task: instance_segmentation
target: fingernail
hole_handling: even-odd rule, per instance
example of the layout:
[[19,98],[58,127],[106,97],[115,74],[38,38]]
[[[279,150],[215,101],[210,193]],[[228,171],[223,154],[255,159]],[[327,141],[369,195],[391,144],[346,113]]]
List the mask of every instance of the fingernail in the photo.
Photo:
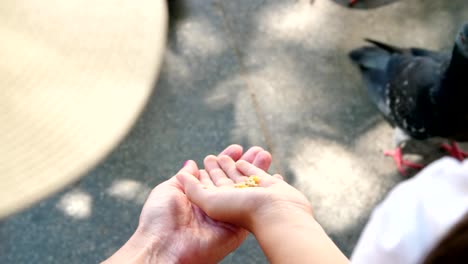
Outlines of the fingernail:
[[183,167],[184,167],[188,164],[189,160],[187,160],[183,163]]

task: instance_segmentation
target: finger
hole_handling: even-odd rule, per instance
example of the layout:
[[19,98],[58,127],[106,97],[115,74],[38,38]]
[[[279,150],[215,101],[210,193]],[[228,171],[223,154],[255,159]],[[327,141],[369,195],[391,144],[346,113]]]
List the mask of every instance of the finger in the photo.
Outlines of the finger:
[[259,153],[264,150],[261,147],[255,146],[253,147],[252,147],[245,152],[240,159],[240,160],[244,160],[250,163],[252,163],[257,155]]
[[204,160],[205,169],[208,173],[211,179],[215,186],[232,185],[233,181],[227,177],[223,170],[222,170],[218,164],[216,156],[210,155],[211,156],[207,156]]
[[275,174],[271,177],[274,177],[281,180],[284,180],[283,176],[279,174]]
[[256,175],[260,177],[271,177],[270,175],[261,169],[243,160],[240,160],[236,162],[236,166],[239,171],[244,175],[248,176],[252,175]]
[[184,163],[183,167],[178,171],[181,172],[183,171],[190,174],[196,177],[197,178],[199,178],[199,170],[197,165],[195,161],[191,160],[188,160]]
[[207,190],[198,179],[187,173],[183,171],[176,175],[177,180],[181,183],[184,192],[190,201],[194,203],[198,206],[200,207],[201,202],[199,201],[202,201],[204,196],[205,196],[204,192]]
[[236,161],[242,156],[243,150],[242,146],[235,144],[233,144],[229,146],[218,155],[218,157],[222,155],[224,155],[228,156],[232,159]]
[[266,171],[268,170],[270,166],[272,161],[272,157],[270,153],[268,151],[262,150],[264,151],[259,152],[256,156],[252,163],[255,166],[261,169],[262,170]]
[[222,208],[225,208],[224,204],[225,202],[219,199],[214,199],[213,194],[217,193],[215,188],[208,188],[205,186],[197,179],[191,175],[184,172],[182,172],[176,175],[178,181],[180,181],[185,194],[190,201],[197,206],[209,216],[212,217],[216,217],[216,210],[220,211],[220,207],[222,212]]
[[200,173],[200,175],[199,179],[202,185],[209,187],[213,187],[214,185],[208,173],[204,170],[200,170],[199,175]]
[[218,158],[218,163],[227,176],[229,178],[234,182],[236,183],[243,182],[249,178],[244,175],[237,169],[235,161],[230,158],[230,157],[223,155],[219,157]]

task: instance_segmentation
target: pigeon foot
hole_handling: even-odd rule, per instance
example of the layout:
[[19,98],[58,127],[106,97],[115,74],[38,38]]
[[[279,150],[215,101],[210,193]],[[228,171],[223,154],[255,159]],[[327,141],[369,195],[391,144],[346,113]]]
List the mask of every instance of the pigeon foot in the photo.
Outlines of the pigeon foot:
[[442,144],[442,149],[443,149],[449,153],[450,155],[451,156],[461,161],[468,157],[468,152],[463,152],[455,141],[451,141],[450,145],[448,144]]
[[349,0],[348,5],[349,7],[353,7],[359,0]]
[[397,168],[401,175],[406,176],[407,176],[406,168],[405,167],[416,169],[421,169],[425,166],[424,165],[416,163],[411,162],[407,160],[403,159],[403,156],[401,147],[399,147],[394,150],[385,151],[384,154],[386,156],[391,156],[394,160],[396,164]]

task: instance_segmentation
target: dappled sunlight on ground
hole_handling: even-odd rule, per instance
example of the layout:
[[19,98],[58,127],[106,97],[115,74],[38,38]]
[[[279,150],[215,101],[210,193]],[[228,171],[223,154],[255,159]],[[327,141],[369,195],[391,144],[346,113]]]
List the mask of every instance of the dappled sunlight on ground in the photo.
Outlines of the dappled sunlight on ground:
[[[382,176],[381,181],[394,181],[390,178],[384,179],[386,175],[392,174],[392,169],[388,164],[392,162],[383,157],[383,153],[372,151],[376,147],[382,147],[386,142],[391,149],[391,140],[376,141],[376,135],[391,134],[391,128],[382,122],[355,140],[355,146],[349,147],[326,139],[314,138],[306,138],[298,142],[294,148],[296,152],[295,156],[290,158],[289,165],[296,177],[294,185],[307,194],[315,208],[315,214],[328,230],[338,232],[345,229],[354,224],[356,220],[368,214],[369,206],[378,201],[381,196],[383,190],[379,188],[380,184],[376,180],[369,176],[369,172],[378,174]],[[374,157],[368,155],[374,153]]]
[[183,49],[179,51],[183,53],[198,53],[199,56],[214,56],[219,55],[223,52],[228,48],[225,43],[222,36],[221,32],[214,27],[211,22],[204,18],[200,17],[199,19],[186,22],[182,21],[178,26],[178,30],[177,41],[183,43],[184,43]]
[[64,194],[60,199],[56,206],[59,210],[63,212],[67,216],[76,219],[81,219],[79,220],[85,219],[90,217],[92,212],[92,198],[90,194],[78,189],[76,189],[71,191]]
[[109,188],[107,188],[106,193],[113,197],[129,201],[133,201],[139,204],[143,204],[148,196],[151,189],[140,182],[132,179],[118,179],[120,180],[115,180]]
[[[312,6],[309,0],[300,0],[293,4],[288,3],[273,5],[260,11],[257,21],[259,31],[267,32],[281,41],[293,41],[304,42],[304,35],[318,30],[324,27],[329,23],[330,3],[327,1],[316,1]],[[320,42],[320,38],[313,41]]]

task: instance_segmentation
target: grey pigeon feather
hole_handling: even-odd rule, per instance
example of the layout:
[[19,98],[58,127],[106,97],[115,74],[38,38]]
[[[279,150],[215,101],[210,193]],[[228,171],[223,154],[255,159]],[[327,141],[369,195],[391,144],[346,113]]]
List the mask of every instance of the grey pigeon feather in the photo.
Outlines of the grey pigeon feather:
[[426,139],[432,137],[442,137],[458,141],[468,141],[468,108],[463,105],[468,98],[468,87],[464,80],[468,78],[468,24],[464,24],[457,36],[454,47],[451,54],[427,50],[420,48],[401,48],[373,40],[366,40],[374,45],[352,50],[350,57],[359,67],[368,89],[369,97],[390,124],[402,130],[412,138],[417,139]]

